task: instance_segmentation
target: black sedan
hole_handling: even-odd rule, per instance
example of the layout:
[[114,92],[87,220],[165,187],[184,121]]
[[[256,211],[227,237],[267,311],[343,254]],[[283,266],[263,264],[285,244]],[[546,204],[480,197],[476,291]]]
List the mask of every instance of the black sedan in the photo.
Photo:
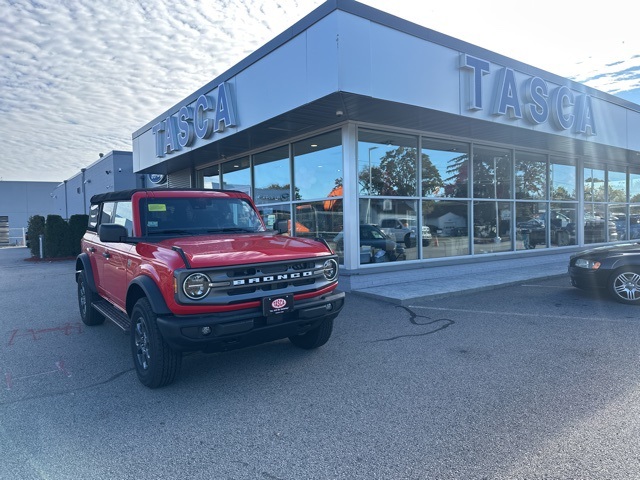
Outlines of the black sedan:
[[628,243],[609,246],[597,247],[572,255],[569,264],[569,273],[572,285],[582,289],[590,289],[595,288],[606,289],[613,298],[619,302],[627,304],[640,304],[640,243]]

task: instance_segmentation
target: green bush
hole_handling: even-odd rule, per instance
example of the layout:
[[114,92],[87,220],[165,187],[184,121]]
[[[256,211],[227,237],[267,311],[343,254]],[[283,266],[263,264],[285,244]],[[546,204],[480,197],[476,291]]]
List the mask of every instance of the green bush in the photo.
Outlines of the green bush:
[[34,215],[29,218],[28,223],[27,233],[28,239],[28,245],[31,252],[32,256],[40,256],[39,236],[45,232],[45,217],[40,215]]
[[68,223],[59,215],[49,215],[46,217],[44,237],[44,249],[45,257],[52,258],[70,256],[70,228]]
[[89,215],[78,214],[76,215],[72,215],[69,219],[69,254],[72,256],[76,256],[81,252],[80,242],[87,228]]

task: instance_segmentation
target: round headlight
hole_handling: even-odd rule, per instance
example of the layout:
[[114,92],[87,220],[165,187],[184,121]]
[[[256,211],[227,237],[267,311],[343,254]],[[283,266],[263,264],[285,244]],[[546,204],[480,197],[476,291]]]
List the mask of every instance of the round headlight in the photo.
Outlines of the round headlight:
[[186,296],[190,298],[190,299],[199,300],[205,297],[210,292],[210,278],[206,275],[202,273],[193,273],[186,278],[183,283],[183,290]]
[[323,269],[323,273],[326,279],[330,281],[335,280],[338,274],[338,264],[335,259],[329,259],[324,262]]

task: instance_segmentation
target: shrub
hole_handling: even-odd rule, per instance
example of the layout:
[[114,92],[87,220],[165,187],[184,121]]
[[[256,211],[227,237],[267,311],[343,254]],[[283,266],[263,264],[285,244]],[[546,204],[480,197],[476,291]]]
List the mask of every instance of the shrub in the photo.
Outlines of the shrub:
[[69,224],[59,215],[49,215],[46,217],[45,228],[44,246],[45,256],[48,258],[64,257],[70,255],[69,240],[70,235],[69,230]]
[[80,214],[72,215],[69,219],[69,255],[76,256],[81,252],[80,242],[86,230],[88,222],[88,215]]
[[29,218],[28,223],[27,233],[28,239],[28,246],[31,252],[32,256],[40,256],[39,236],[45,232],[45,217],[40,215],[34,215]]

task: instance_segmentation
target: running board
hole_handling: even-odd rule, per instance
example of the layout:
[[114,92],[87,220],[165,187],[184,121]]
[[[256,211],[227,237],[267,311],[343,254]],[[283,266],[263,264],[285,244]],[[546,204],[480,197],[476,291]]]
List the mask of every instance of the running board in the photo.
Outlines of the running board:
[[92,307],[106,318],[114,323],[125,332],[129,332],[130,328],[130,320],[126,313],[120,310],[107,301],[102,299],[92,304]]

